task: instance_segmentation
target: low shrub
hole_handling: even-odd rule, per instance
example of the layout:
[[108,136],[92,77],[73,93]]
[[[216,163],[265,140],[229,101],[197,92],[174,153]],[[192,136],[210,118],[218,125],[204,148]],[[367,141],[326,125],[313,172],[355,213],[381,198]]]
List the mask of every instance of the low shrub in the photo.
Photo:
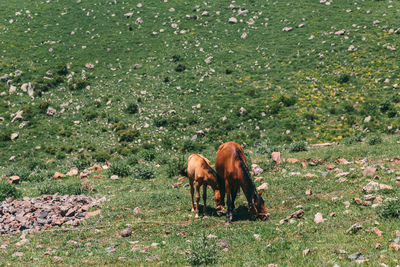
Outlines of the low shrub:
[[289,146],[289,151],[292,152],[296,152],[307,151],[306,144],[304,141],[296,141],[298,142],[291,143]]
[[68,88],[73,91],[76,90],[81,90],[85,88],[88,84],[88,82],[87,81],[82,79],[83,78],[75,78],[68,84]]
[[399,218],[400,216],[400,199],[397,200],[389,201],[383,203],[383,204],[378,212],[380,217],[385,218]]
[[149,179],[154,178],[155,174],[155,172],[153,168],[144,164],[139,164],[137,165],[136,165],[133,172],[132,177],[136,179]]
[[128,130],[124,130],[120,132],[119,133],[119,141],[122,142],[131,142],[135,140],[135,138],[139,136],[140,134],[138,130],[134,129],[130,129]]
[[174,158],[167,162],[167,174],[168,178],[171,178],[177,175],[182,175],[186,176],[185,173],[186,165],[186,161],[184,157],[182,156],[183,157]]
[[4,180],[1,180],[0,183],[0,201],[2,201],[9,197],[16,198],[20,198],[21,196],[21,192],[17,190],[17,188],[12,184],[11,184]]
[[130,114],[136,114],[139,110],[139,108],[137,104],[135,103],[129,103],[126,109],[126,111]]
[[383,141],[382,137],[378,135],[372,135],[368,137],[367,140],[367,144],[372,145],[381,144]]
[[215,243],[214,243],[212,239],[207,239],[204,233],[201,238],[198,238],[190,244],[190,254],[186,255],[186,257],[185,258],[190,265],[207,265],[214,264],[217,262],[218,258],[217,247]]
[[142,159],[146,161],[153,161],[155,157],[155,153],[156,154],[154,149],[147,149],[139,151],[137,155],[138,157],[138,158]]
[[108,170],[109,174],[112,175],[117,175],[123,177],[128,176],[133,173],[132,172],[129,166],[126,161],[119,161],[112,163],[112,164]]

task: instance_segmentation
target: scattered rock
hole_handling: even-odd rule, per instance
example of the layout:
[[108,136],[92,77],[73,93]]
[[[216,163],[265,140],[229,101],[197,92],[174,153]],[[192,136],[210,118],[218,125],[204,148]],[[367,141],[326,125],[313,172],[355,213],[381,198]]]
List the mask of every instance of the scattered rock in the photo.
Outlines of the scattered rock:
[[291,31],[293,28],[291,27],[284,27],[282,30],[282,31],[287,32]]
[[300,160],[295,158],[288,158],[287,161],[288,162],[293,164],[299,162],[300,162]]
[[315,213],[314,222],[314,223],[319,224],[319,223],[323,223],[324,221],[322,213],[317,213],[316,215]]
[[344,165],[349,164],[351,163],[346,160],[348,159],[340,158],[335,161],[337,164],[346,164]]
[[72,176],[77,175],[79,171],[78,172],[78,168],[74,167],[72,167],[69,172],[67,172],[66,176]]
[[238,22],[236,18],[232,17],[230,18],[229,18],[228,22],[232,24],[236,24]]
[[367,185],[363,187],[363,190],[368,193],[373,191],[386,190],[390,190],[394,189],[392,187],[388,185],[382,184],[377,183],[377,182],[372,181],[367,184]]
[[223,248],[228,247],[229,247],[229,245],[227,241],[228,240],[222,239],[217,242],[217,246],[221,247],[225,247]]
[[112,180],[118,180],[119,179],[118,175],[113,175],[109,178]]
[[347,254],[347,251],[340,249],[338,249],[334,251],[336,252],[334,253],[339,254]]
[[16,184],[18,184],[20,181],[20,177],[18,176],[13,176],[9,177],[9,183]]
[[380,249],[381,248],[381,244],[380,243],[376,243],[375,248],[376,249]]
[[278,165],[282,163],[281,156],[280,157],[280,152],[272,152],[271,157],[272,161],[276,162]]
[[326,170],[329,170],[327,171],[332,170],[335,168],[335,164],[331,163],[327,165]]
[[217,236],[212,234],[210,234],[206,237],[210,239],[217,238]]
[[264,182],[263,184],[258,187],[257,186],[257,191],[263,191],[267,190],[269,185],[267,184],[269,183]]
[[128,228],[124,229],[120,232],[120,234],[123,238],[124,237],[128,237],[132,235],[132,229]]
[[258,176],[260,177],[255,177],[254,181],[256,182],[260,181],[264,179],[264,177]]
[[56,109],[52,108],[53,107],[48,107],[47,112],[46,111],[47,115],[52,116],[54,116],[56,113]]
[[376,232],[374,233],[378,235],[378,236],[382,236],[382,234],[383,232],[376,227],[374,227],[373,226],[372,231]]
[[372,176],[377,172],[377,168],[369,166],[365,168],[363,172],[363,176]]
[[363,228],[362,226],[356,223],[357,224],[353,224],[346,232],[348,234],[352,234],[356,233]]
[[304,215],[304,211],[301,209],[300,209],[296,211],[291,214],[284,219],[280,221],[280,224],[283,224],[293,218],[299,219],[303,217]]
[[19,134],[17,133],[12,133],[10,138],[12,139],[10,140],[16,140],[19,136]]
[[16,252],[12,254],[12,257],[23,257],[24,255],[24,253],[22,252]]
[[96,216],[100,214],[101,212],[101,210],[99,209],[97,210],[96,210],[92,212],[86,212],[86,218],[88,218]]
[[302,251],[302,253],[303,257],[309,254],[310,254],[311,250],[310,249],[306,249]]
[[304,177],[309,178],[317,177],[317,175],[310,173],[308,173],[304,175]]
[[348,259],[353,260],[357,260],[361,258],[361,257],[363,258],[365,257],[363,257],[361,252],[358,252],[354,253],[348,256]]
[[364,202],[359,198],[355,198],[353,199],[356,203],[356,204],[360,205]]
[[55,179],[61,178],[65,177],[65,175],[59,172],[55,172],[54,176],[52,177]]
[[397,251],[399,251],[400,249],[400,245],[394,242],[389,245],[389,249],[393,249]]
[[312,191],[313,190],[310,189],[306,190],[305,194],[308,196],[311,196],[312,195]]
[[133,211],[136,215],[137,214],[141,212],[141,209],[139,207],[135,207]]

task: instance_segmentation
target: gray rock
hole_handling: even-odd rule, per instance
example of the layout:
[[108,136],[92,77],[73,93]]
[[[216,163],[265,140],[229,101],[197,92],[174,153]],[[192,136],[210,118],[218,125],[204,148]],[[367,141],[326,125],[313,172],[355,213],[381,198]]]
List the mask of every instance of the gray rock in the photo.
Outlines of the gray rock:
[[128,237],[132,235],[132,229],[128,228],[124,229],[120,232],[120,234],[123,238],[124,237]]
[[361,252],[358,252],[354,253],[348,256],[348,259],[353,260],[357,260],[361,258],[359,257],[363,257]]

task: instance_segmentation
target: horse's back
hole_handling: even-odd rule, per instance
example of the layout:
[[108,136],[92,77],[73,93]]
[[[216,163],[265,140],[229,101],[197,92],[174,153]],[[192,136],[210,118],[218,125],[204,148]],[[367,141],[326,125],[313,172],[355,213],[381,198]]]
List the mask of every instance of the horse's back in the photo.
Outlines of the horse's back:
[[209,160],[203,156],[199,154],[193,154],[189,156],[187,163],[187,169],[188,177],[194,179],[195,179],[200,176],[204,176],[203,173],[209,171],[207,170],[210,164]]
[[231,184],[236,180],[240,180],[242,176],[242,172],[240,164],[240,160],[239,158],[244,156],[243,149],[241,146],[234,142],[228,142],[221,145],[218,150],[217,153],[216,163],[215,164],[217,172],[221,179],[228,180]]

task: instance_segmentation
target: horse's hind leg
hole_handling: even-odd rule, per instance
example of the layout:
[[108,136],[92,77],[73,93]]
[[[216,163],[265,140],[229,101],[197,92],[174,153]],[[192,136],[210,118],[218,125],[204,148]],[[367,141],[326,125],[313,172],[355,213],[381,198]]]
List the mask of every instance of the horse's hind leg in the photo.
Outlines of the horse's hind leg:
[[226,220],[226,224],[227,224],[231,223],[232,217],[232,205],[231,196],[228,192],[227,197],[227,207]]
[[193,180],[190,180],[190,184],[191,200],[191,212],[194,212],[195,211],[194,206],[194,191]]
[[199,217],[198,212],[199,214],[199,209],[200,193],[200,184],[197,182],[194,183],[194,184],[196,191],[196,198],[195,196],[196,201],[196,205],[195,214],[196,212],[195,218],[198,218]]
[[232,213],[235,213],[236,215],[235,210],[235,203],[234,205],[235,201],[236,197],[237,197],[238,189],[234,189],[231,191],[231,195],[232,209]]

